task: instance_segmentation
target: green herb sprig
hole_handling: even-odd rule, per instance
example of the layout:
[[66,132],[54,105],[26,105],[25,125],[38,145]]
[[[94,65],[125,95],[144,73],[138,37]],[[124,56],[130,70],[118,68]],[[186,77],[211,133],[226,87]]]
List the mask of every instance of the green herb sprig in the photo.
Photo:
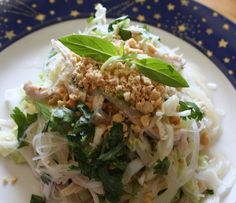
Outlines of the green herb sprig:
[[166,157],[162,160],[158,160],[155,166],[154,165],[154,170],[156,174],[163,175],[168,175],[168,170],[170,165],[170,161],[169,161],[168,157]]
[[188,110],[192,111],[191,112],[191,114],[190,115],[186,117],[182,117],[185,121],[188,117],[188,119],[197,119],[195,120],[200,121],[204,118],[204,114],[196,104],[192,102],[187,102],[187,101],[185,102],[181,101],[179,102],[180,106],[179,110],[180,112]]

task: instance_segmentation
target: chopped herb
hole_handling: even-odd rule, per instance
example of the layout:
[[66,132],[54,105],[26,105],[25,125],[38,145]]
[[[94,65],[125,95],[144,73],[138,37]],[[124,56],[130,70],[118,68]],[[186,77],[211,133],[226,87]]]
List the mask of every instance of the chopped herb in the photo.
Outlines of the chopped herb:
[[42,173],[40,177],[43,183],[49,185],[49,184],[51,181],[51,176],[50,175],[46,173]]
[[124,91],[122,90],[118,90],[116,93],[116,97],[120,99],[123,99],[124,97]]
[[185,121],[188,117],[188,119],[196,119],[197,121],[201,121],[203,119],[204,115],[204,114],[195,103],[190,102],[186,102],[180,101],[179,104],[180,104],[180,108],[179,110],[180,112],[188,110],[191,110],[191,115],[190,115],[186,117],[182,117]]
[[90,119],[93,113],[92,113],[87,105],[81,102],[80,101],[77,105],[77,109],[81,111],[84,115],[84,116],[86,119]]
[[74,35],[65,36],[59,39],[59,41],[72,51],[81,56],[86,57],[90,57],[95,60],[102,62],[104,62],[109,58],[112,56],[116,56],[117,55],[117,51],[115,46],[109,41],[108,40],[93,36],[83,35],[74,34]]
[[118,18],[111,22],[108,27],[108,32],[112,32],[114,30],[113,25],[115,25],[129,18],[127,17],[129,16],[122,16]]
[[168,161],[168,157],[165,157],[162,161],[160,160],[159,159],[154,167],[155,173],[161,175],[168,175],[168,171],[170,164],[169,159]]
[[176,193],[174,197],[171,201],[171,203],[179,203],[184,193],[183,192],[180,188],[177,193]]
[[71,110],[65,107],[60,107],[58,108],[52,109],[51,117],[49,126],[50,126],[52,131],[56,131],[63,135],[64,134],[65,134],[72,128],[72,124],[74,120],[75,116],[74,112]]
[[131,31],[121,28],[120,27],[118,35],[122,38],[121,39],[125,41],[131,38],[132,38],[132,34]]
[[93,22],[94,18],[95,17],[91,16],[87,18],[87,23],[89,24]]
[[165,188],[163,189],[158,192],[158,196],[159,196],[164,193],[167,189],[168,188]]
[[145,31],[150,31],[150,29],[148,25],[144,24],[143,27],[143,29],[147,30]]
[[158,59],[152,58],[144,58],[146,59],[142,59],[134,63],[136,64],[139,71],[146,76],[155,81],[162,83],[162,84],[174,87],[189,87],[189,86],[185,79],[169,64],[165,62]]
[[[91,178],[98,180],[102,182],[105,190],[105,195],[109,201],[114,203],[118,202],[123,192],[122,187],[121,179],[125,169],[130,160],[128,160],[127,156],[128,152],[128,148],[125,140],[123,134],[123,128],[122,124],[118,123],[113,123],[111,130],[107,133],[106,137],[101,144],[96,148],[91,147],[87,141],[90,137],[89,135],[81,136],[80,134],[72,135],[68,135],[67,138],[72,152],[76,162],[78,162],[79,169],[81,170],[81,173]],[[84,108],[83,109],[87,115],[91,114]],[[72,166],[70,169],[78,169]]]
[[48,107],[49,106],[47,106],[44,104],[37,102],[34,103],[39,112],[42,113],[43,116],[45,121],[46,121],[46,122],[50,120],[51,113]]
[[46,203],[45,197],[44,199],[43,197],[36,195],[32,194],[31,198],[30,203]]
[[132,184],[132,194],[131,192],[132,196],[134,196],[135,197],[138,193],[140,189],[140,184],[136,181],[135,180]]
[[214,190],[210,189],[208,189],[204,192],[209,195],[214,195]]
[[49,52],[48,55],[48,59],[52,58],[54,56],[58,53],[53,47]]
[[98,169],[98,171],[99,177],[103,184],[103,185],[107,199],[113,203],[118,203],[123,192],[122,187],[122,183],[121,181],[122,175],[117,175],[110,173],[109,172],[106,166],[104,166]]
[[37,114],[27,114],[25,117],[25,115],[17,106],[13,111],[12,115],[11,113],[11,118],[14,120],[18,127],[17,139],[18,141],[18,148],[24,147],[25,146],[29,144],[25,141],[27,134],[25,132],[28,127],[37,120]]

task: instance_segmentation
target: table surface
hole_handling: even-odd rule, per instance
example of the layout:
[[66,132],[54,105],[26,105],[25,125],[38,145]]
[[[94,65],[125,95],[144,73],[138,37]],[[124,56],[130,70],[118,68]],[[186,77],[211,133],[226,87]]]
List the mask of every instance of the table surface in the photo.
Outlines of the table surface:
[[236,0],[196,0],[199,2],[213,9],[222,14],[228,18],[232,21],[236,23]]

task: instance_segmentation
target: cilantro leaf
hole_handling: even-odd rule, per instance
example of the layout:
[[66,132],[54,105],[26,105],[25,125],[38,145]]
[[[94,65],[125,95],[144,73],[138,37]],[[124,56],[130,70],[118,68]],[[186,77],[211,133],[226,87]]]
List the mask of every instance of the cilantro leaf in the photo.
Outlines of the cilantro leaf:
[[197,121],[201,121],[203,119],[204,115],[204,114],[195,103],[190,102],[186,102],[180,101],[179,104],[180,104],[180,108],[179,110],[180,112],[188,110],[191,110],[191,115],[190,115],[186,117],[181,117],[184,119],[196,119]]
[[44,199],[43,197],[36,195],[32,194],[31,198],[30,203],[46,203],[45,197]]
[[166,175],[168,174],[168,170],[170,165],[170,160],[169,162],[168,157],[165,157],[162,161],[160,160],[159,159],[154,167],[155,173],[161,175]]
[[29,145],[25,141],[27,134],[25,132],[28,127],[37,120],[37,114],[29,114],[25,115],[17,106],[13,111],[11,115],[10,115],[13,120],[14,120],[18,127],[17,137],[18,143],[18,148],[25,147],[23,146]]

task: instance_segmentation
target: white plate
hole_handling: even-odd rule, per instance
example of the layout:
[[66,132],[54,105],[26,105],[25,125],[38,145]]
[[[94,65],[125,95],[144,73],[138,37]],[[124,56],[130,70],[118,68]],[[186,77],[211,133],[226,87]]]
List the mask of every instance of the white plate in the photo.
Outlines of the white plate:
[[[31,34],[18,41],[0,53],[0,117],[7,117],[8,115],[6,107],[4,104],[4,91],[7,89],[17,87],[29,80],[35,79],[39,71],[44,65],[50,45],[50,39],[54,38],[77,31],[77,28],[84,28],[86,20],[73,20],[48,27]],[[196,49],[184,41],[162,30],[155,28],[151,28],[152,31],[160,36],[162,40],[162,42],[172,48],[179,46],[182,54],[183,52],[189,66],[196,69],[204,75],[206,76],[208,82],[213,82],[218,85],[218,89],[212,93],[215,106],[225,112],[225,116],[222,123],[223,134],[217,144],[217,151],[222,152],[236,166],[236,158],[235,154],[236,142],[236,133],[235,120],[236,110],[235,106],[236,98],[236,91],[227,79],[213,63]],[[0,165],[0,178],[5,176],[10,177],[16,176],[18,178],[18,182],[14,185],[9,184],[7,185],[0,184],[0,203],[30,203],[30,198],[32,193],[36,194],[40,194],[40,186],[39,182],[33,175],[30,169],[27,165],[16,165],[10,160],[2,159]],[[223,202],[226,203],[231,203],[236,202],[236,184],[231,192]]]

